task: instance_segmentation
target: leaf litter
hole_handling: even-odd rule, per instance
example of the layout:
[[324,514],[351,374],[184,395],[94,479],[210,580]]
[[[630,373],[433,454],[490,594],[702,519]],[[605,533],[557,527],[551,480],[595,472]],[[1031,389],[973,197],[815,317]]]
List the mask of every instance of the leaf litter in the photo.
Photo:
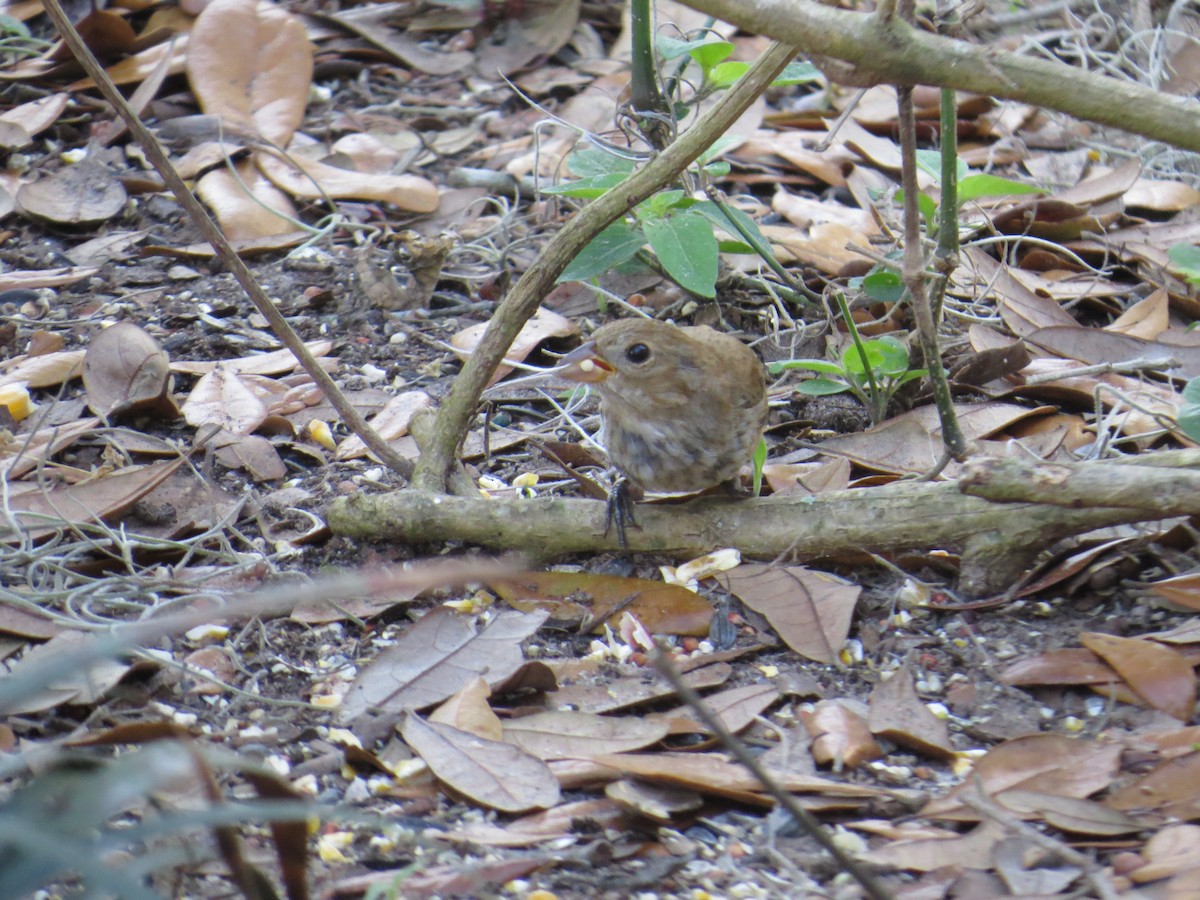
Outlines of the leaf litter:
[[[149,714],[209,726],[216,742],[263,744],[296,783],[370,807],[375,795],[432,827],[462,858],[408,880],[405,891],[496,893],[512,877],[573,893],[561,857],[485,862],[468,847],[571,847],[607,881],[664,852],[683,852],[701,875],[660,875],[655,890],[773,884],[778,867],[740,816],[774,803],[646,665],[647,635],[667,635],[689,684],[704,690],[723,724],[771,754],[780,783],[830,820],[866,836],[863,857],[893,867],[896,887],[962,897],[986,884],[1014,895],[1066,894],[1082,884],[1082,870],[1052,858],[962,799],[971,789],[1067,844],[1094,848],[1115,886],[1181,894],[1200,878],[1194,713],[1197,646],[1190,572],[1195,549],[1164,526],[1137,536],[1104,534],[1047,560],[1032,590],[997,613],[906,601],[954,563],[936,550],[890,561],[912,575],[889,583],[844,560],[829,568],[745,563],[689,589],[660,583],[654,566],[591,558],[505,580],[430,596],[330,597],[311,628],[282,617],[168,640],[169,677],[142,658],[89,667],[9,711],[28,749],[46,749],[68,730],[59,715],[88,716],[88,733]],[[102,116],[77,78],[49,55],[11,67],[10,81],[43,75],[60,89],[2,114],[5,141],[38,161],[12,181],[5,228],[0,384],[24,386],[35,404],[29,417],[0,422],[5,508],[0,644],[12,675],[95,629],[184,606],[222,616],[219,598],[332,564],[370,567],[437,551],[323,539],[319,510],[334,495],[392,484],[388,474],[336,425],[326,446],[307,427],[334,417],[209,257],[211,253],[160,194],[128,195],[143,166],[135,149],[65,161],[29,141],[53,128],[82,148],[65,115]],[[396,442],[420,409],[440,400],[513,271],[533,265],[550,207],[513,207],[485,189],[449,186],[452,165],[556,173],[571,139],[532,148],[537,114],[513,101],[499,68],[546,104],[589,82],[557,112],[563,119],[604,131],[624,78],[604,57],[617,34],[615,19],[566,3],[500,24],[449,6],[420,26],[355,22],[347,9],[324,20],[268,4],[221,0],[186,14],[91,23],[123,85],[187,73],[192,102],[218,122],[197,147],[169,141],[174,159],[194,151],[199,192],[230,236],[263,251],[254,267],[280,305]],[[1175,357],[1182,379],[1195,374],[1189,323],[1200,307],[1169,246],[1197,242],[1194,187],[1128,160],[1069,157],[1043,117],[982,102],[960,108],[963,159],[1005,161],[997,137],[1018,135],[1041,195],[992,198],[963,213],[964,229],[1014,237],[1010,256],[967,245],[946,301],[953,322],[971,337],[954,362],[988,362],[983,403],[959,403],[971,436],[1052,456],[1101,436],[1151,454],[1183,401],[1179,383],[1138,372],[1071,374],[1086,366]],[[864,199],[896,182],[891,89],[875,87],[824,152],[804,110],[777,111],[732,152],[727,187],[782,217],[763,231],[806,270],[846,282],[870,266],[852,246],[871,246],[896,210]],[[832,412],[802,405],[789,384],[779,391],[770,439],[771,489],[827,490],[926,471],[941,447],[924,400],[872,430],[837,436]],[[573,481],[557,464],[522,449],[529,438],[564,440],[593,425],[552,390],[491,404],[490,426],[468,436],[473,468],[516,494],[554,493]],[[396,234],[413,226],[426,236],[456,235],[406,312],[393,313],[362,285],[364,271],[408,279]],[[545,345],[603,321],[592,293],[552,295],[511,359],[552,364]],[[396,833],[363,829],[315,875],[337,893],[360,895],[350,867],[401,868]],[[426,780],[391,759],[374,775],[329,735],[339,725],[376,737],[380,753],[423,760]],[[289,540],[268,525],[264,490],[291,491],[278,510],[315,518],[315,544]],[[346,66],[370,80],[377,95],[345,78],[332,105],[314,92],[314,64]],[[731,327],[761,335],[766,305],[744,291],[718,313]],[[655,312],[680,299],[657,278],[632,291],[608,275],[600,284]],[[149,251],[191,256],[199,278],[179,281],[163,257],[133,255],[143,237]],[[555,57],[564,73],[538,92],[531,60]],[[837,358],[846,336],[831,330],[813,354]],[[138,235],[84,247],[104,224]],[[334,114],[344,135],[326,148],[317,137]],[[266,713],[252,715],[231,688],[257,693]],[[313,251],[286,258],[273,251],[317,236]],[[993,365],[1015,337],[1029,358]],[[31,344],[35,327],[62,338],[51,351]],[[1127,584],[1144,572],[1160,605]],[[159,29],[175,39],[144,48],[135,41]],[[715,852],[740,861],[729,870],[701,862]],[[462,113],[460,87],[470,83],[477,111]],[[713,306],[677,314],[715,322]],[[152,707],[134,704],[132,689],[150,691]],[[48,564],[66,591],[36,576]],[[164,107],[157,128],[183,116]],[[505,813],[480,825],[476,810]]]

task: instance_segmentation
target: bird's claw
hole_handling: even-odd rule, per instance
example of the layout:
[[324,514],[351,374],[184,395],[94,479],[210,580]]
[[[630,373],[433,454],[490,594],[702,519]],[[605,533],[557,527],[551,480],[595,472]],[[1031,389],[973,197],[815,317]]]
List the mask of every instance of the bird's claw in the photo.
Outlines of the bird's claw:
[[624,478],[618,478],[609,493],[606,505],[605,526],[604,536],[607,537],[615,523],[619,545],[623,552],[629,550],[626,532],[627,525],[641,529],[634,516],[634,500],[631,487]]

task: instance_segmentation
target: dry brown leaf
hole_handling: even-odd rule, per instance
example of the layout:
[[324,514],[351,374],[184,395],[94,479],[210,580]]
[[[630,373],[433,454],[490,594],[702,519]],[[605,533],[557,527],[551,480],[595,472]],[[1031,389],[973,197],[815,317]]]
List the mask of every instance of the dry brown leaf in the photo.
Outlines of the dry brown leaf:
[[506,28],[495,33],[503,38],[502,43],[485,43],[476,49],[476,69],[487,77],[498,71],[506,76],[539,59],[549,59],[568,42],[579,23],[581,0],[534,0],[513,8],[514,13],[506,19]]
[[[132,669],[131,663],[110,659],[105,659],[72,672],[44,685],[40,691],[15,702],[5,705],[6,715],[24,715],[46,711],[62,704],[91,705],[97,701]],[[48,660],[73,655],[82,644],[90,643],[92,635],[69,630],[56,636],[44,644],[31,648],[7,674],[8,678],[21,677],[23,667],[37,667]]]
[[944,796],[933,800],[922,809],[922,816],[975,821],[979,814],[960,805],[957,798],[960,792],[981,790],[1001,803],[1006,790],[1038,791],[1066,797],[1085,798],[1109,786],[1118,771],[1121,749],[1118,743],[1082,740],[1054,734],[1031,734],[1005,741],[990,750],[977,761],[967,780]]
[[866,721],[843,704],[833,700],[823,700],[816,704],[812,712],[802,717],[804,725],[812,738],[811,753],[818,764],[832,765],[837,772],[844,767],[857,768],[870,761],[882,757],[885,753],[872,735]]
[[0,541],[11,541],[15,539],[37,539],[74,523],[92,524],[99,520],[112,521],[126,514],[133,505],[175,472],[183,463],[182,458],[143,466],[132,466],[74,485],[60,483],[45,490],[32,491],[10,498],[8,505],[13,514],[10,521],[24,522],[20,535],[14,534],[7,524],[0,526]]
[[453,831],[433,833],[431,837],[452,842],[462,842],[494,847],[527,847],[576,834],[579,821],[595,823],[602,828],[621,828],[628,818],[627,814],[608,799],[597,798],[556,805],[550,809],[523,817],[504,827],[483,823],[461,825]]
[[228,468],[245,470],[255,482],[262,482],[283,479],[287,474],[287,468],[275,447],[270,441],[261,436],[232,434],[225,432],[216,436],[213,440],[217,460]]
[[693,591],[681,586],[643,579],[588,573],[556,572],[532,572],[515,579],[491,584],[492,589],[509,604],[520,610],[543,609],[557,619],[576,621],[580,612],[596,621],[595,631],[601,632],[606,621],[615,628],[624,612],[632,613],[651,633],[702,636],[708,635],[713,612],[712,605]]
[[1009,663],[999,672],[999,680],[1004,684],[1016,686],[1063,684],[1110,684],[1119,680],[1118,674],[1092,651],[1084,648],[1062,648],[1047,651]]
[[700,792],[670,786],[654,785],[631,779],[621,779],[605,786],[605,797],[625,810],[668,825],[676,817],[699,810],[705,804]]
[[179,410],[170,394],[173,384],[169,369],[169,360],[155,339],[133,322],[120,322],[100,331],[91,339],[83,361],[82,377],[89,408],[98,416],[105,419],[134,414],[150,414],[165,419],[178,417]]
[[1102,330],[1109,331],[1151,341],[1164,333],[1169,328],[1169,293],[1163,288],[1159,288],[1129,307],[1114,321]]
[[[1149,586],[1154,593],[1171,603],[1179,607],[1195,611],[1200,611],[1200,573],[1188,573],[1182,575],[1153,582]],[[1196,636],[1200,639],[1200,633]]]
[[17,357],[0,365],[0,386],[17,383],[23,383],[33,389],[56,386],[81,374],[86,351],[61,351],[30,357]]
[[1085,633],[1080,636],[1081,643],[1099,656],[1115,670],[1135,693],[1151,706],[1185,722],[1190,719],[1194,711],[1196,698],[1196,678],[1191,664],[1176,650],[1158,643],[1138,638],[1127,638],[1098,633]]
[[402,210],[418,213],[431,213],[437,210],[439,203],[439,193],[435,185],[423,177],[405,174],[383,175],[356,172],[313,160],[296,157],[285,159],[266,153],[257,153],[254,161],[270,182],[293,197],[303,199],[320,199],[324,198],[370,200],[389,203]]
[[1112,809],[1135,812],[1156,812],[1163,815],[1185,819],[1200,817],[1200,751],[1193,751],[1167,760],[1105,798],[1103,802]]
[[849,460],[837,458],[822,462],[789,464],[764,464],[762,473],[764,480],[770,487],[772,495],[783,496],[809,496],[828,491],[845,489],[849,486],[851,469]]
[[22,185],[16,196],[17,202],[27,214],[57,224],[72,226],[96,225],[114,217],[125,208],[127,194],[119,181],[102,165],[89,156],[81,162],[66,167],[47,177]]
[[1055,827],[1072,833],[1099,836],[1112,836],[1131,833],[1144,829],[1146,824],[1098,802],[1076,798],[1065,797],[1033,791],[1010,790],[1003,793],[1002,806],[1026,818],[1039,817]]
[[996,823],[986,822],[964,835],[945,838],[930,838],[907,841],[901,840],[872,850],[865,854],[865,859],[877,865],[894,867],[917,872],[928,872],[949,866],[983,869],[990,869],[993,864],[993,850],[997,843],[1008,835],[1006,830]]
[[559,785],[553,774],[543,761],[508,743],[488,740],[443,724],[426,722],[410,711],[405,717],[400,730],[404,740],[425,762],[442,783],[479,804],[507,813],[514,813],[551,807],[561,799]]
[[[370,421],[372,428],[386,441],[391,442],[408,434],[410,424],[418,411],[433,407],[433,400],[425,391],[405,391],[391,399]],[[335,450],[334,459],[345,460],[358,458],[368,455],[368,450],[364,442],[356,435],[351,435]]]
[[[1176,875],[1189,870],[1200,869],[1200,826],[1189,824],[1171,824],[1152,835],[1141,852],[1147,863],[1130,874],[1132,879],[1137,885]],[[1170,894],[1167,896],[1182,897],[1182,894]]]
[[4,139],[0,142],[6,149],[17,149],[28,144],[32,138],[54,124],[65,110],[70,99],[70,95],[66,93],[55,93],[17,106],[0,114],[0,123],[15,127],[16,131],[4,130]]
[[488,740],[497,741],[505,740],[506,736],[503,724],[488,703],[492,688],[481,678],[475,677],[429,714],[428,722],[444,724]]
[[1185,378],[1200,377],[1200,345],[1175,343],[1163,340],[1147,340],[1132,336],[1094,328],[1085,328],[1073,324],[1068,326],[1042,328],[1028,334],[1027,341],[1047,353],[1065,360],[1074,360],[1084,364],[1115,363],[1137,359],[1174,357],[1181,365],[1177,372]]
[[833,663],[848,634],[861,587],[849,584],[832,576],[799,566],[776,567],[755,564],[741,566],[716,578],[743,603],[766,618],[779,636],[795,652],[819,662]]
[[[268,376],[281,374],[299,368],[299,362],[289,349],[284,348],[276,351],[219,361],[176,361],[171,364],[172,372],[199,375],[207,374],[219,365],[228,371],[243,374]],[[333,346],[333,342],[328,340],[309,341],[305,345],[312,355],[319,359],[327,370],[331,370],[337,363],[337,359],[327,360],[322,358],[327,356]]]
[[616,753],[638,750],[656,743],[666,737],[668,729],[664,722],[635,717],[616,718],[569,710],[555,710],[509,720],[504,725],[503,738],[544,760],[585,757],[600,753]]
[[546,618],[543,613],[500,612],[478,632],[470,620],[440,606],[428,613],[412,626],[391,646],[385,649],[360,672],[345,696],[338,718],[343,722],[354,722],[374,707],[390,712],[423,709],[445,700],[477,675],[492,684],[501,683],[522,664],[521,641],[535,632]]
[[[508,362],[521,363],[543,340],[570,337],[579,334],[579,327],[575,322],[553,311],[539,307],[531,318],[524,324],[506,355],[505,362],[498,366],[489,384],[494,384],[514,369]],[[465,360],[473,353],[483,336],[488,323],[480,323],[468,327],[457,333],[451,338],[450,343],[456,354]]]
[[919,752],[945,759],[953,758],[955,752],[946,722],[936,717],[917,694],[912,673],[906,663],[873,689],[869,701],[868,725],[872,733]]
[[214,370],[202,377],[193,388],[181,409],[187,423],[196,428],[208,425],[214,425],[233,434],[250,434],[261,425],[268,413],[264,401],[234,372],[230,372],[219,364]]
[[187,69],[190,86],[204,112],[221,117],[227,127],[260,135],[274,146],[286,147],[303,120],[312,74],[312,49],[302,22],[281,7],[256,0],[214,0],[201,12],[192,29],[187,54]]
[[[762,683],[733,688],[703,697],[707,709],[717,717],[729,732],[736,734],[746,728],[781,697],[778,689],[771,683]],[[691,707],[684,706],[651,717],[666,722],[676,722],[680,720],[695,722],[695,728],[688,730],[707,734],[708,730]]]
[[224,167],[211,170],[196,183],[195,193],[208,205],[227,237],[232,241],[260,241],[292,234],[296,227],[295,222],[299,214],[288,196],[265,178],[250,159],[235,164],[233,173]]
[[[556,708],[568,708],[591,713],[609,712],[655,700],[675,696],[675,690],[667,680],[657,675],[649,677],[641,676],[621,678],[606,684],[569,684],[546,694],[546,703]],[[715,687],[725,682],[732,675],[732,667],[724,663],[717,663],[686,672],[681,676],[684,683],[696,690]]]

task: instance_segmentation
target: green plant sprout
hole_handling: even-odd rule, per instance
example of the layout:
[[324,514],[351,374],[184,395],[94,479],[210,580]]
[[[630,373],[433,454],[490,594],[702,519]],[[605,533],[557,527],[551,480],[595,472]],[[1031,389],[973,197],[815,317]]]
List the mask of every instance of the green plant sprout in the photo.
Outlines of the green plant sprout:
[[1200,247],[1189,244],[1178,244],[1169,248],[1168,255],[1171,263],[1183,276],[1189,285],[1200,286]]
[[[739,238],[746,233],[761,246],[769,246],[751,217],[725,203],[696,199],[681,187],[659,192],[634,208],[627,217],[614,223],[596,236],[559,277],[558,282],[591,280],[610,270],[628,271],[640,264],[656,263],[664,273],[688,291],[702,297],[715,298],[720,253],[756,253],[754,246]],[[730,42],[718,40],[683,41],[661,37],[655,41],[662,61],[683,60],[680,76],[694,64],[701,74],[695,92],[686,102],[678,96],[683,80],[677,76],[670,81],[671,109],[677,120],[684,119],[699,100],[716,91],[726,89],[743,76],[750,64],[727,60],[735,47]],[[623,154],[616,150],[592,145],[572,153],[566,165],[574,180],[540,190],[544,194],[594,200],[624,182],[636,170],[635,154]],[[714,141],[689,172],[689,182],[700,187],[729,173],[730,165],[717,158],[738,140],[723,136]],[[797,84],[819,78],[819,71],[809,63],[792,63],[773,84]],[[719,239],[716,228],[730,237]]]
[[1181,432],[1189,438],[1200,443],[1200,378],[1193,378],[1187,382],[1182,391],[1183,402],[1176,417],[1176,423]]
[[911,369],[908,348],[897,338],[887,335],[867,340],[862,339],[850,315],[844,296],[838,294],[837,299],[853,342],[842,353],[840,363],[817,359],[796,359],[772,363],[767,367],[773,376],[792,369],[807,369],[830,377],[812,377],[797,385],[797,391],[808,396],[824,396],[847,392],[852,394],[866,407],[872,426],[885,420],[888,406],[898,390],[906,384],[928,374],[926,369]]
[[[985,173],[971,174],[968,164],[961,159],[957,159],[957,208],[960,212],[964,205],[983,198],[1045,193],[1044,189],[1036,185],[1016,181]],[[934,179],[935,183],[941,185],[941,155],[939,150],[916,150],[917,167]],[[918,207],[930,236],[937,233],[937,203],[923,191],[918,195]],[[896,191],[896,202],[902,204],[904,200],[904,191]]]
[[45,52],[50,46],[50,42],[33,37],[28,27],[20,20],[10,15],[0,14],[0,54],[18,58],[25,57],[35,57]]

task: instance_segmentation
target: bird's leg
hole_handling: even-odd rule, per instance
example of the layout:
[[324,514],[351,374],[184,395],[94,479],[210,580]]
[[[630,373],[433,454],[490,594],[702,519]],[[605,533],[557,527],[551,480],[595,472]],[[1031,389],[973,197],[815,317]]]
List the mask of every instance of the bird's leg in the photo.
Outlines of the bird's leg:
[[625,477],[620,476],[614,482],[607,499],[604,537],[606,538],[615,523],[620,548],[624,551],[628,551],[626,527],[640,528],[634,517],[634,502],[641,494],[641,490],[628,482]]

